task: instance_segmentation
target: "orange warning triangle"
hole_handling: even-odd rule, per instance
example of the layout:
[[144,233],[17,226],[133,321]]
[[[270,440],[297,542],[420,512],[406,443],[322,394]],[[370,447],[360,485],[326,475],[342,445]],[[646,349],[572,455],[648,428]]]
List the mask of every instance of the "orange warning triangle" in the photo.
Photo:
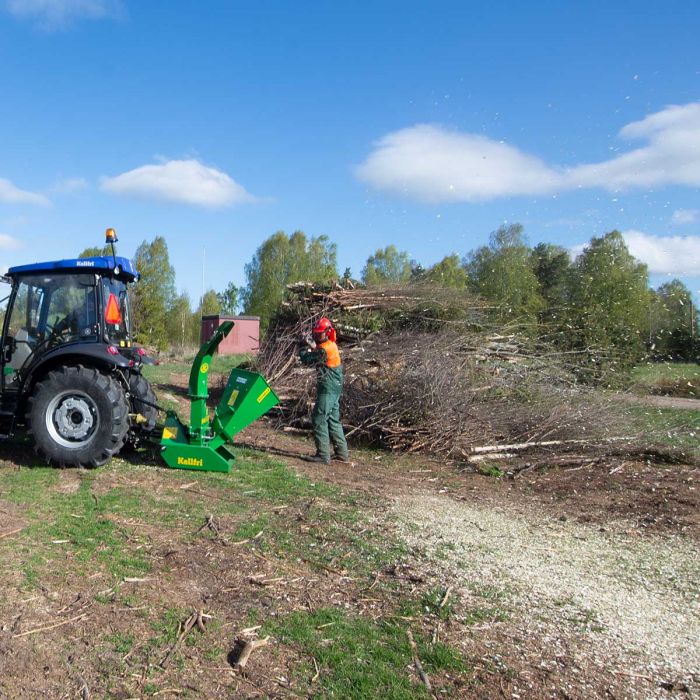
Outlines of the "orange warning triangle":
[[110,293],[105,312],[105,319],[107,323],[113,325],[122,323],[122,318],[117,299],[114,293]]

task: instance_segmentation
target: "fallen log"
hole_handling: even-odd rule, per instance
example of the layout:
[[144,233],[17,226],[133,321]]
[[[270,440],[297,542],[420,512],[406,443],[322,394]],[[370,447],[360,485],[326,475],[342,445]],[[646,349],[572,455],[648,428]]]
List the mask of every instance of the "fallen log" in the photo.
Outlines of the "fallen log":
[[571,444],[592,445],[602,442],[631,441],[633,437],[614,437],[601,440],[576,439],[562,440],[537,441],[502,445],[489,445],[473,447],[469,451],[475,454],[504,451],[508,452],[513,451],[525,450],[537,447],[543,447],[567,445]]

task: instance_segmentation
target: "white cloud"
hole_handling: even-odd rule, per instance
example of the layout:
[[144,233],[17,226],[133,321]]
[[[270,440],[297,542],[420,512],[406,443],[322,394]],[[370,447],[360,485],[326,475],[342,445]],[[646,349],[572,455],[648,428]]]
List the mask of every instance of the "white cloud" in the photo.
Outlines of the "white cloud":
[[10,181],[0,177],[0,203],[41,205],[45,206],[50,204],[49,200],[43,195],[19,189]]
[[682,209],[674,211],[671,219],[672,223],[680,225],[691,224],[697,221],[700,216],[700,210],[696,209]]
[[608,161],[575,167],[569,171],[568,177],[573,185],[588,187],[602,186],[607,189],[621,189],[670,185],[684,185],[694,187],[700,186],[700,102],[681,106],[671,106],[640,121],[628,124],[619,132],[623,139],[648,139],[648,145],[631,151]]
[[21,246],[21,241],[9,235],[5,234],[0,234],[0,250],[18,250]]
[[64,29],[75,22],[83,19],[95,20],[121,17],[125,11],[121,0],[4,0],[5,8],[10,14],[19,19],[34,21],[42,30],[51,31]]
[[700,236],[655,236],[636,230],[628,230],[622,232],[629,250],[632,255],[647,265],[651,273],[662,274],[696,276],[700,275]]
[[535,157],[523,153],[511,146],[493,141],[483,136],[449,131],[436,126],[423,124],[390,133],[379,141],[374,152],[356,171],[359,178],[377,188],[429,202],[474,201],[521,194],[537,194],[553,190],[560,176]]
[[195,160],[175,160],[157,165],[146,165],[124,173],[115,177],[102,177],[101,182],[102,190],[116,194],[129,195],[178,202],[206,207],[219,207],[256,201],[255,197],[249,193],[224,172],[206,166]]
[[700,186],[700,101],[681,106],[672,106],[623,127],[619,134],[622,139],[645,139],[648,144],[606,161],[563,167],[547,163],[515,147],[475,134],[452,131],[436,125],[421,124],[387,134],[377,144],[365,162],[355,169],[357,176],[374,188],[429,202],[476,201],[519,195],[534,195],[580,188],[601,188],[612,190],[671,185]]
[[571,259],[574,260],[580,255],[581,255],[587,246],[587,244],[578,244],[568,249]]

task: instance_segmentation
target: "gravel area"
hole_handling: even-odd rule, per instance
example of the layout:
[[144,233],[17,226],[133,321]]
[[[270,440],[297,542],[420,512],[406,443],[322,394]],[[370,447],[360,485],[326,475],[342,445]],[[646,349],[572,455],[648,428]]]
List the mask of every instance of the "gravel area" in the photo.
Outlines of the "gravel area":
[[556,662],[561,648],[574,649],[575,666],[584,673],[622,674],[649,682],[654,691],[630,692],[629,697],[672,697],[674,692],[657,688],[660,681],[683,687],[681,697],[697,697],[700,674],[700,559],[696,541],[679,536],[640,536],[637,531],[618,523],[602,528],[530,510],[474,504],[434,495],[399,496],[393,504],[402,535],[411,546],[425,552],[462,594],[462,600],[473,606],[475,593],[495,599],[507,612],[503,625],[528,635],[541,657],[530,661],[541,669]]

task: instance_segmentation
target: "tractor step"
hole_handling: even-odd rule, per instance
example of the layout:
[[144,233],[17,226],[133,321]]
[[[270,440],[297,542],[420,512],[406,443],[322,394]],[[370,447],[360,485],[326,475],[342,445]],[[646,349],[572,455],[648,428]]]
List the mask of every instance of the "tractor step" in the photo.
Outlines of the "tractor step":
[[8,439],[13,435],[16,417],[15,411],[4,410],[0,409],[0,439]]

